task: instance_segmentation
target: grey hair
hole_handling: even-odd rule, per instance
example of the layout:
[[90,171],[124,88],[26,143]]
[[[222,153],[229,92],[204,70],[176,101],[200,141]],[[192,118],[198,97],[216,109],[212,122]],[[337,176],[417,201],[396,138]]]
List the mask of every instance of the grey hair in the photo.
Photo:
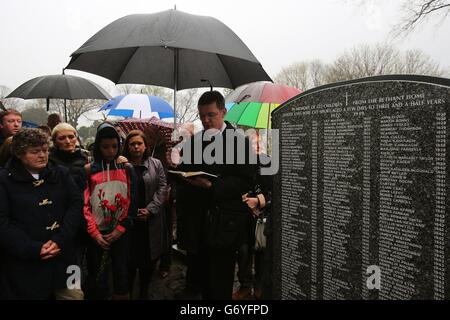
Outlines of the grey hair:
[[47,134],[40,129],[34,128],[25,128],[18,131],[16,135],[14,135],[12,140],[11,147],[11,153],[16,156],[22,155],[26,153],[27,148],[32,147],[38,147],[49,144],[49,140]]
[[79,137],[78,136],[78,133],[76,129],[68,123],[60,123],[54,127],[51,133],[51,137],[53,142],[57,141],[56,140],[57,134],[62,131],[66,131],[65,130],[74,132],[75,136]]

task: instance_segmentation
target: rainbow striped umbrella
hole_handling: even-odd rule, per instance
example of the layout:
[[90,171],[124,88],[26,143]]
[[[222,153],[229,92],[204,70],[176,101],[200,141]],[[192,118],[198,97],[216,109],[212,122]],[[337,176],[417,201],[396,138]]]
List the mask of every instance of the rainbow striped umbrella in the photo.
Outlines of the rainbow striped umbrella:
[[284,102],[301,93],[301,90],[289,86],[267,82],[256,82],[240,86],[226,97],[226,103],[227,113],[224,120],[240,125],[261,129],[271,128],[271,112]]

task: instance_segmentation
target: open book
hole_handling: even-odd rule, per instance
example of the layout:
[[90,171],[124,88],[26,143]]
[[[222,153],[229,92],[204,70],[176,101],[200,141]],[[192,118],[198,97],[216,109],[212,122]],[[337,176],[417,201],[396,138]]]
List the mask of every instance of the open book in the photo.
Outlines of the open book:
[[198,177],[215,178],[219,177],[216,175],[201,171],[192,172],[176,171],[172,170],[168,170],[168,172],[185,178]]

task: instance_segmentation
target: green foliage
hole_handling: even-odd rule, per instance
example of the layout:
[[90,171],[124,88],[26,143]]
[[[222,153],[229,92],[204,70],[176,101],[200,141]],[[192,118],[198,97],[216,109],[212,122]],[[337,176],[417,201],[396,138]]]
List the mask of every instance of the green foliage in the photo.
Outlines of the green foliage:
[[92,125],[88,127],[84,126],[83,126],[78,129],[78,133],[83,142],[85,146],[91,143],[95,140],[96,130],[99,125],[104,121],[100,120],[95,120]]

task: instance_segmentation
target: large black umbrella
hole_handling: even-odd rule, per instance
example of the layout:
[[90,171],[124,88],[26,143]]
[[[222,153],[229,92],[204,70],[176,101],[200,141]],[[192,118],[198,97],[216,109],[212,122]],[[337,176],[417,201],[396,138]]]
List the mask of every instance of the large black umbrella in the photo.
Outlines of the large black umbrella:
[[49,99],[64,99],[65,122],[67,119],[66,100],[87,99],[96,99],[109,100],[111,97],[105,90],[95,83],[84,78],[70,75],[60,74],[62,75],[50,75],[34,78],[22,84],[7,96],[6,98],[36,99],[43,98],[47,99],[47,112],[49,109]]
[[[206,87],[211,84],[217,87],[235,88],[243,84],[260,80],[271,80],[258,61],[241,39],[223,23],[212,17],[194,15],[175,10],[169,10],[152,14],[138,14],[126,16],[111,23],[97,33],[71,55],[72,59],[66,68],[90,72],[107,78],[116,83],[130,83],[156,85],[171,88],[176,91],[189,88]],[[176,93],[173,106],[176,107]]]

